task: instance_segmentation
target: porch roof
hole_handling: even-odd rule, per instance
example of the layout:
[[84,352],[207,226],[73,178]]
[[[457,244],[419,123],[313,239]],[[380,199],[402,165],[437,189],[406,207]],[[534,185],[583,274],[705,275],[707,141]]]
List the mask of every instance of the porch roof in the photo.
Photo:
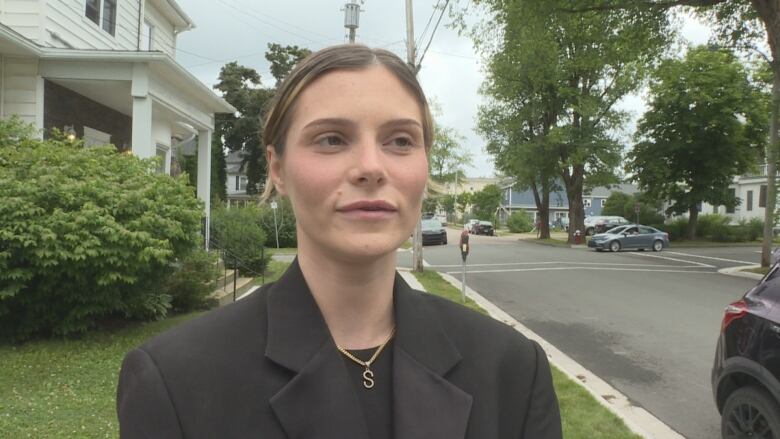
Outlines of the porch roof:
[[170,57],[162,52],[150,51],[119,51],[87,50],[48,48],[39,47],[40,52],[39,59],[49,61],[109,63],[148,63],[151,69],[165,78],[172,79],[174,84],[195,97],[207,106],[208,110],[215,113],[232,113],[237,111],[232,105],[216,94],[187,70]]
[[0,54],[5,54],[19,56],[37,56],[39,53],[39,47],[6,25],[0,24]]

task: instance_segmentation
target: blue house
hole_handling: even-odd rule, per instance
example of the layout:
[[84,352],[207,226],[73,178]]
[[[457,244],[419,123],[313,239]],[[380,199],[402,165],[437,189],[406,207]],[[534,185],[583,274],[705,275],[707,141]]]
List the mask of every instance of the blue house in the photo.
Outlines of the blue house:
[[[499,208],[499,220],[502,224],[514,211],[523,211],[530,214],[536,222],[538,212],[532,190],[518,191],[513,188],[515,181],[509,181],[500,186],[503,193],[501,204]],[[620,184],[609,187],[597,187],[588,193],[583,193],[583,203],[586,216],[595,216],[600,215],[607,198],[614,192],[623,192],[631,195],[639,191],[634,184]],[[568,217],[568,198],[562,184],[558,184],[561,189],[550,193],[550,221],[554,223],[557,219]]]

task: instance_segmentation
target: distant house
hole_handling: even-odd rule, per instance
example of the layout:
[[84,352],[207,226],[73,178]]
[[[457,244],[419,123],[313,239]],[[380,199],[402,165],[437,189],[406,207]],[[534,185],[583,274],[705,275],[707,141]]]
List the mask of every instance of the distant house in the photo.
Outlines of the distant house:
[[733,208],[728,208],[725,206],[714,206],[708,203],[702,203],[700,210],[701,214],[710,214],[714,213],[729,216],[734,223],[738,222],[742,220],[748,221],[755,218],[764,221],[765,210],[767,198],[767,168],[764,164],[756,172],[735,177],[729,187],[732,194],[736,196],[739,200],[739,204]]
[[[502,200],[499,210],[499,221],[504,222],[513,212],[523,211],[533,216],[535,222],[538,214],[532,190],[519,191],[514,188],[514,181],[510,180],[503,183],[501,187],[503,193]],[[607,198],[614,192],[623,192],[629,194],[638,192],[637,186],[630,184],[620,184],[609,187],[598,187],[589,192],[583,194],[584,211],[586,216],[595,216],[600,215]],[[550,193],[550,221],[554,221],[560,218],[567,218],[569,206],[565,190],[560,189]]]
[[196,139],[199,168],[196,194],[204,201],[207,223],[210,200],[210,150],[215,113],[230,113],[236,110],[175,61],[177,34],[194,28],[194,24],[174,0],[0,0],[0,119],[16,115],[37,127],[42,135],[54,127],[84,139],[87,145],[109,143],[143,158],[158,156],[161,160],[161,171],[169,173],[179,141]]
[[246,191],[248,180],[246,169],[245,152],[241,151],[233,151],[228,154],[226,158],[226,169],[227,179],[226,183],[227,193],[227,201],[229,206],[236,205],[244,205],[250,202],[254,202],[258,199],[258,195],[249,195]]

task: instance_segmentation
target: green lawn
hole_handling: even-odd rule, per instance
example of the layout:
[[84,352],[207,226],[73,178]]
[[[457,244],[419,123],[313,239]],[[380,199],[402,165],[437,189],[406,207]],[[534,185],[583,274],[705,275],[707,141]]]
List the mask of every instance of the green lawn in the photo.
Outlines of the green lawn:
[[155,322],[129,325],[121,329],[90,333],[79,339],[35,341],[18,346],[0,345],[0,431],[4,438],[112,438],[117,436],[118,428],[115,410],[116,385],[121,362],[127,352],[153,336],[201,313],[190,313]]
[[[569,379],[553,366],[553,379],[560,406],[563,426],[563,436],[568,439],[641,439],[639,435],[632,433],[620,419],[594,399],[581,385]],[[413,273],[428,291],[459,303],[461,299],[460,291],[447,282],[437,273],[433,271],[426,271],[422,273]],[[487,313],[468,297],[466,306],[486,314]]]
[[266,251],[269,255],[278,254],[297,254],[297,248],[295,247],[291,248],[285,247],[279,248],[279,249],[270,247],[272,248],[265,248],[265,253]]

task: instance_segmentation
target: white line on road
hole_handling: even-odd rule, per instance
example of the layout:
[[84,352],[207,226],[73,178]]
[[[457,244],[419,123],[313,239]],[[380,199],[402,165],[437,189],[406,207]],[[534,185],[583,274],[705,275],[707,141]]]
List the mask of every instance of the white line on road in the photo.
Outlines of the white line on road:
[[[674,252],[668,251],[667,253],[679,255],[699,258],[706,259],[730,262],[746,264],[754,265],[757,263],[753,262],[745,261],[730,259],[714,257],[683,253],[678,252]],[[687,262],[692,262],[691,260]]]
[[[538,271],[571,270],[613,271],[655,272],[674,273],[689,273],[710,274],[714,274],[717,272],[709,271],[673,270],[656,269],[628,268],[598,267],[581,267],[574,266],[570,267],[550,267],[528,268],[505,269],[489,270],[467,270],[469,274],[488,273],[517,272]],[[678,266],[677,268],[690,268],[695,269],[708,268],[710,267],[694,266]],[[447,274],[460,274],[460,271],[448,271]]]
[[[506,263],[480,264],[467,264],[467,267],[486,267],[509,266],[542,265],[564,264],[581,265],[588,265],[605,266],[603,265],[616,266],[643,267],[656,267],[679,268],[684,268],[703,267],[695,262],[690,262],[696,265],[682,267],[678,265],[655,265],[623,263],[595,262],[560,261],[545,261],[543,262],[528,262]],[[451,265],[428,265],[432,268],[458,268],[462,266],[461,264],[455,264]]]
[[690,264],[694,264],[698,265],[702,267],[711,268],[715,268],[715,266],[699,262],[686,260],[667,257],[666,256],[652,255],[644,253],[626,253],[633,256],[646,257],[664,259],[678,262],[682,262]]

